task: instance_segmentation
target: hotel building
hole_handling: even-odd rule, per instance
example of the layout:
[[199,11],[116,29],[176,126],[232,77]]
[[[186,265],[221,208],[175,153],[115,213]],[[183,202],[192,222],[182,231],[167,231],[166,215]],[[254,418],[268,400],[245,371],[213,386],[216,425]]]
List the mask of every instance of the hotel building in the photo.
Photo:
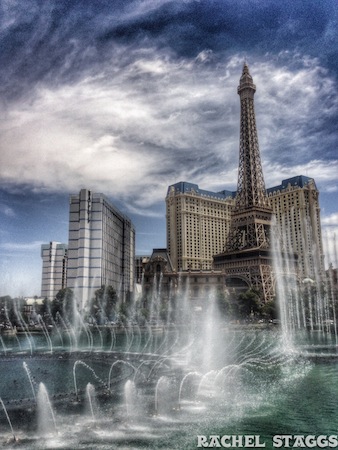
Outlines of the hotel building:
[[68,245],[53,241],[48,244],[41,244],[42,270],[42,274],[41,297],[50,300],[54,299],[59,290],[66,288],[67,278],[67,253]]
[[214,255],[223,251],[230,224],[231,212],[231,207],[234,203],[235,192],[223,191],[217,193],[200,189],[198,185],[186,182],[180,182],[169,186],[166,199],[167,248],[174,269],[178,272],[188,270],[211,270]]
[[111,285],[122,299],[133,291],[134,281],[135,233],[133,223],[114,206],[108,200],[102,193],[93,193],[89,190],[82,189],[79,195],[70,195],[69,239],[68,260],[67,287],[73,289],[80,309],[85,308],[87,301],[91,299],[95,291],[103,285]]
[[[236,192],[224,191],[217,193],[200,189],[195,183],[180,182],[168,187],[166,202],[167,247],[174,271],[199,270],[212,270],[213,256],[222,252],[224,248],[230,227],[231,213],[234,203]],[[314,180],[305,176],[297,176],[282,181],[280,185],[267,189],[267,193],[287,250],[298,254],[299,272],[299,277],[316,279],[324,274],[323,253],[320,219],[319,193]]]
[[310,278],[314,280],[324,280],[324,259],[320,218],[319,193],[315,183],[314,179],[304,176],[295,176],[295,177],[283,180],[281,185],[267,189],[267,193],[271,203],[281,235],[284,246],[287,251],[298,254],[298,273],[301,278]]

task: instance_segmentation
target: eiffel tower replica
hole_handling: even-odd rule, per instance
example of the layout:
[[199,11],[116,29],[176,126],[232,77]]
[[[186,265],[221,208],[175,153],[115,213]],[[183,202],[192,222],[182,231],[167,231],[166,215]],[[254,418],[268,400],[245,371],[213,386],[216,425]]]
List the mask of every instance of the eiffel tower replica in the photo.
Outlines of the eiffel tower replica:
[[256,89],[247,64],[245,62],[238,90],[241,107],[239,167],[237,192],[234,208],[232,212],[230,229],[223,253],[214,256],[214,268],[224,270],[228,286],[252,288],[258,291],[263,302],[271,301],[275,296],[274,285],[273,264],[271,246],[271,239],[273,211],[266,192],[260,156],[254,108],[254,96]]

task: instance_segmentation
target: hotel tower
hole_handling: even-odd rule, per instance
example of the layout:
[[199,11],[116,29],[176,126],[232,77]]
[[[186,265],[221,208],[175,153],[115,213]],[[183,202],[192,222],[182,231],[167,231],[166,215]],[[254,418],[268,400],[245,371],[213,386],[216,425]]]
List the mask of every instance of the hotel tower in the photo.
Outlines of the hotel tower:
[[104,195],[99,193],[93,193],[89,190],[83,188],[78,195],[71,195],[70,202],[67,285],[74,291],[80,310],[85,308],[87,301],[91,299],[95,291],[103,285],[111,285],[122,298],[133,291],[134,279],[135,235],[135,229],[129,218],[122,214],[116,207],[112,205]]

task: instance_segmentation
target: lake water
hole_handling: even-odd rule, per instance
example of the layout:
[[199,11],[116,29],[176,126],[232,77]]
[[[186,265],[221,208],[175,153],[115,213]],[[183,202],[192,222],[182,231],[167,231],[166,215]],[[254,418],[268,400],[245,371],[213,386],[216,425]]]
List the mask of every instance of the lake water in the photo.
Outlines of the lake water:
[[[20,348],[17,341],[7,339],[0,361],[0,394],[12,423],[17,442],[11,442],[12,435],[4,410],[0,409],[0,441],[5,448],[44,449],[50,448],[69,449],[197,449],[198,436],[206,436],[210,443],[209,435],[260,435],[259,442],[268,449],[273,448],[273,435],[334,436],[338,434],[338,355],[333,336],[303,333],[295,338],[293,348],[284,349],[278,329],[260,330],[221,328],[215,333],[211,330],[195,330],[194,338],[187,336],[177,339],[178,333],[173,331],[153,336],[151,346],[140,353],[148,339],[140,334],[134,343],[128,340],[128,353],[124,352],[126,339],[119,336],[113,348],[93,348],[69,352],[55,343],[52,354],[44,345],[42,336],[35,337],[34,351],[25,341],[28,337],[21,337]],[[55,417],[55,427],[43,432],[39,429],[37,408],[33,393],[37,393],[41,382],[46,387]],[[94,386],[95,394],[85,394],[88,383]],[[320,442],[311,448],[323,448]]]

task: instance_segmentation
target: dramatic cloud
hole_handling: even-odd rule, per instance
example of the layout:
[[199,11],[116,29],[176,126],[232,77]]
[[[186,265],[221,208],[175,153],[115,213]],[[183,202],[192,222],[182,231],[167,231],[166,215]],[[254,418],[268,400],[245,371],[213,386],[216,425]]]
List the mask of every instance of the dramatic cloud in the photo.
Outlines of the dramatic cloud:
[[[16,102],[7,112],[0,126],[0,141],[2,149],[0,175],[8,185],[19,182],[50,191],[76,192],[84,185],[125,200],[131,207],[150,206],[163,199],[167,185],[182,180],[192,180],[209,188],[235,188],[238,146],[239,102],[236,90],[243,60],[238,54],[212,68],[205,63],[206,57],[173,61],[166,55],[159,56],[147,51],[137,51],[129,65],[125,66],[111,79],[105,74],[99,77],[86,78],[73,85],[64,85],[54,89],[40,88],[30,103]],[[332,138],[322,124],[334,119],[338,109],[334,95],[335,84],[328,74],[318,66],[318,61],[306,59],[298,70],[279,65],[278,58],[269,58],[263,62],[255,62],[249,67],[258,88],[256,96],[257,123],[268,185],[280,183],[280,173],[288,173],[291,166],[297,174],[313,169],[311,175],[329,184],[335,180],[332,169],[337,163],[335,159],[329,168],[317,161],[319,141],[322,157],[333,157]],[[321,114],[318,118],[316,105],[321,105]],[[154,190],[155,179],[159,189]]]

